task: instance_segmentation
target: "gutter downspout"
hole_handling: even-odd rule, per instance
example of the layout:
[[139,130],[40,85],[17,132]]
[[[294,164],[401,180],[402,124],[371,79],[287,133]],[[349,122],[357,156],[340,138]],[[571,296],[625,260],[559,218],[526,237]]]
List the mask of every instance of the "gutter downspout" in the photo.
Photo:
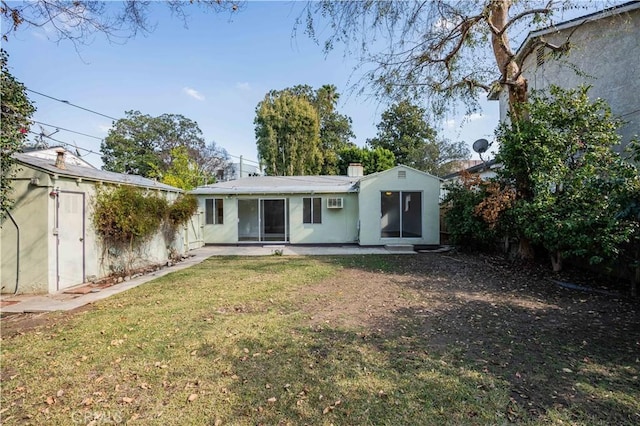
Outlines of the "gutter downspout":
[[8,210],[4,210],[6,214],[14,225],[16,229],[16,279],[14,295],[17,294],[19,286],[19,282],[20,260],[19,262],[20,256],[20,229],[17,223]]

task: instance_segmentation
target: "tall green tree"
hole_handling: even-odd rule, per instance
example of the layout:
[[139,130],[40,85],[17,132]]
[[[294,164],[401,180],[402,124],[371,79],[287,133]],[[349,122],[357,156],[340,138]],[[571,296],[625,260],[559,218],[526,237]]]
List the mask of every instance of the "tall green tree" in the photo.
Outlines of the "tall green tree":
[[31,123],[30,119],[35,110],[34,106],[27,96],[24,85],[13,77],[8,68],[8,54],[0,48],[0,65],[1,69],[0,78],[0,101],[1,119],[0,132],[0,222],[4,219],[7,210],[11,208],[14,202],[11,197],[12,189],[12,179],[17,171],[14,163],[13,156],[24,145]]
[[367,141],[368,145],[374,148],[381,148],[389,150],[393,153],[398,164],[402,164],[437,175],[446,173],[451,162],[457,160],[469,158],[469,150],[463,142],[453,143],[442,139],[438,139],[436,131],[426,121],[426,110],[405,100],[393,105],[382,114],[381,121],[377,126],[378,132],[377,136]]
[[338,152],[346,148],[356,146],[351,140],[356,138],[352,128],[352,122],[351,118],[338,112],[336,108],[339,97],[336,86],[332,85],[323,85],[316,91],[314,103],[319,113],[320,125],[320,132],[321,148],[323,156],[323,165],[320,173],[324,175],[334,175],[339,173],[338,161],[339,162]]
[[206,145],[201,131],[197,123],[181,115],[173,114],[164,114],[158,117],[154,117],[137,111],[126,111],[126,117],[115,122],[101,145],[103,168],[110,171],[139,175],[152,178],[160,178],[171,166],[173,159],[171,155],[172,150],[176,148],[184,148],[191,159],[199,166],[206,163]]
[[393,153],[387,149],[381,148],[369,149],[371,148],[354,146],[342,149],[338,154],[338,174],[343,176],[347,174],[349,164],[354,163],[360,163],[363,167],[364,174],[366,175],[386,170],[392,168],[397,164]]
[[517,234],[548,251],[555,271],[561,269],[563,259],[574,256],[588,259],[592,264],[618,257],[621,244],[628,243],[640,228],[640,222],[637,216],[622,213],[632,208],[633,201],[640,193],[640,171],[636,165],[626,161],[611,149],[621,141],[617,131],[622,122],[612,116],[608,105],[601,99],[590,102],[585,87],[568,91],[552,86],[548,93],[536,93],[522,108],[528,119],[512,117],[511,125],[503,124],[497,132],[500,149],[496,160],[504,164],[499,176],[505,185],[514,185],[518,193],[514,207],[506,211],[506,219]]
[[320,125],[317,110],[311,102],[304,96],[297,95],[288,90],[269,92],[256,108],[255,131],[259,160],[265,165],[265,172],[269,175],[285,176],[300,175],[314,175],[319,173],[322,167],[322,155],[320,137]]
[[352,122],[351,118],[338,112],[337,105],[340,96],[335,85],[326,84],[316,90],[308,85],[298,85],[278,91],[269,92],[271,97],[275,97],[282,93],[286,92],[294,96],[305,99],[315,108],[320,128],[319,134],[322,162],[319,174],[328,175],[334,175],[338,173],[338,152],[348,147],[356,147],[352,141],[355,137],[352,127]]

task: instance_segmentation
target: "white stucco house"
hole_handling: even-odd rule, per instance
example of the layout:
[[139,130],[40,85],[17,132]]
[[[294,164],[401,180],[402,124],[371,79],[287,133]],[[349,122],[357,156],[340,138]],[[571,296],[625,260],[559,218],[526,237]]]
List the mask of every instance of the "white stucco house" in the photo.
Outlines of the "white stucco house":
[[[97,169],[80,158],[61,148],[51,148],[15,154],[18,171],[13,183],[12,197],[16,201],[0,228],[0,281],[3,293],[54,293],[93,279],[100,279],[113,273],[113,266],[120,262],[119,254],[103,247],[92,225],[92,200],[99,187],[128,185],[140,188],[145,191],[155,192],[170,201],[176,198],[183,190],[138,176],[110,172]],[[166,263],[171,251],[182,254],[203,244],[199,237],[200,223],[190,223],[188,228],[178,230],[178,234],[169,243],[162,232],[158,232],[144,247],[136,266]],[[200,217],[196,215],[192,220],[197,222]]]
[[363,176],[361,165],[350,165],[348,176],[254,176],[197,188],[190,192],[198,197],[201,209],[205,212],[203,239],[206,244],[281,243],[296,244],[358,244],[364,246],[407,244],[418,245],[439,245],[439,205],[440,178],[402,165],[379,173]]
[[[608,102],[614,115],[623,119],[626,123],[620,130],[623,146],[636,135],[640,135],[640,2],[632,1],[578,18],[558,23],[550,27],[530,32],[516,53],[516,61],[521,64],[522,73],[528,83],[528,90],[544,90],[552,84],[567,89],[585,85],[591,85],[589,93],[590,98],[602,98]],[[500,101],[500,116],[501,122],[508,119],[508,91],[503,87],[490,93],[489,99]],[[540,41],[556,46],[564,45],[568,40],[569,50],[562,54],[555,53]]]

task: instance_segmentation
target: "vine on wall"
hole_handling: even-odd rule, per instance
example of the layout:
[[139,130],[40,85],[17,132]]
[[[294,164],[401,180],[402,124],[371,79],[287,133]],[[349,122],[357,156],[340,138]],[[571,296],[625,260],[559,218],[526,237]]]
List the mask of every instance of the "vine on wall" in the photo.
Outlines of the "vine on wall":
[[93,204],[94,213],[93,220],[94,229],[102,242],[105,252],[124,254],[123,258],[127,258],[123,267],[117,268],[128,272],[135,262],[136,255],[151,238],[163,229],[168,230],[169,240],[173,239],[178,228],[186,223],[197,210],[197,199],[191,195],[180,195],[171,205],[166,199],[155,193],[148,193],[139,188],[128,186],[121,186],[113,189],[99,189],[94,199]]

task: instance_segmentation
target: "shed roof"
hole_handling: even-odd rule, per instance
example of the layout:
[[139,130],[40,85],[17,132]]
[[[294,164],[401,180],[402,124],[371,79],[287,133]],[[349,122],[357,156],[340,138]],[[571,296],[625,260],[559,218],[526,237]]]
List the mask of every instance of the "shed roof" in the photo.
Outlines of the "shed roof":
[[255,176],[198,187],[190,192],[195,195],[220,194],[265,194],[294,193],[340,193],[357,192],[357,183],[363,177],[331,176]]
[[136,175],[132,175],[100,170],[95,168],[66,163],[65,169],[61,169],[55,166],[55,161],[49,158],[43,158],[27,153],[16,153],[14,156],[15,160],[24,165],[41,170],[48,173],[66,177],[87,179],[92,181],[105,182],[130,185],[147,188],[175,192],[182,192],[181,189],[146,178]]

